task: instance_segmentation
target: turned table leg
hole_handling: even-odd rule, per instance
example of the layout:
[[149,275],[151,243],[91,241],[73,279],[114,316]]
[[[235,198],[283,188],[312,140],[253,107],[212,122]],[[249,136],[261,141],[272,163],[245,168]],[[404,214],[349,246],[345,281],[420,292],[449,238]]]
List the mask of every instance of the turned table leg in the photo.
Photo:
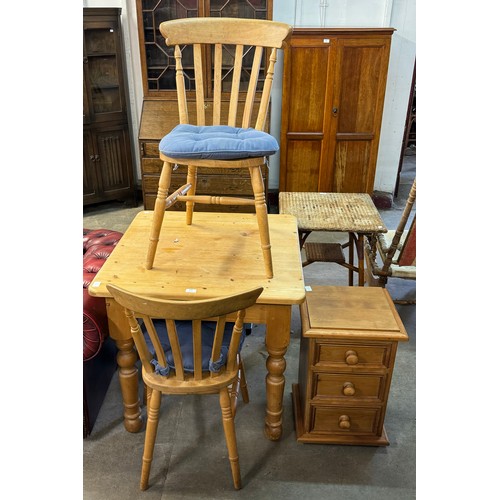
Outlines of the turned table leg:
[[271,306],[268,312],[266,339],[266,346],[269,355],[266,362],[266,365],[268,373],[266,377],[266,388],[267,404],[265,422],[265,434],[268,439],[273,440],[280,440],[282,433],[282,423],[283,401],[285,382],[284,374],[286,367],[286,361],[284,357],[290,340],[291,312],[291,306]]
[[140,404],[138,393],[138,371],[136,367],[136,363],[138,358],[130,332],[128,323],[122,308],[112,299],[106,299],[109,331],[110,335],[115,341],[118,348],[117,361],[119,368],[119,378],[122,394],[124,410],[124,426],[127,431],[134,433],[138,432],[142,429],[143,423],[141,415]]
[[124,425],[127,431],[134,433],[140,431],[143,424],[140,411],[140,403],[138,395],[138,371],[135,364],[137,360],[137,356],[132,338],[127,340],[116,340],[116,344],[118,348],[117,361],[119,368],[119,378],[122,394],[124,409]]

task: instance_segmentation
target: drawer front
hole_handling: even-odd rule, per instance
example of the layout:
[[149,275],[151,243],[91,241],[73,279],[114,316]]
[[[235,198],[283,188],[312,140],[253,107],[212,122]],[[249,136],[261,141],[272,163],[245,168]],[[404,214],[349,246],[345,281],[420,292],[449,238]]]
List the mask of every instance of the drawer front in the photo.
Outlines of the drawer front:
[[[196,192],[201,195],[205,194],[235,196],[245,196],[253,199],[253,192],[250,180],[239,177],[203,175],[197,175],[197,187]],[[147,193],[156,193],[158,188],[159,176],[151,175],[145,175],[142,180],[143,186],[143,190]],[[186,183],[186,175],[173,174],[171,180],[171,184],[169,192],[172,192]]]
[[363,408],[327,406],[313,406],[311,409],[311,434],[318,433],[327,433],[359,435],[377,435],[380,419],[380,408]]
[[380,369],[388,369],[390,365],[392,343],[386,343],[359,344],[351,343],[338,343],[317,341],[314,358],[314,366],[319,368],[323,367],[327,368],[356,370],[361,369],[367,370]]
[[140,145],[142,155],[140,155],[144,158],[158,158],[159,156],[159,142],[141,142]]
[[384,399],[384,392],[386,377],[382,375],[360,375],[349,373],[332,374],[328,373],[315,373],[313,377],[313,402],[319,402],[326,399],[333,399],[340,398],[346,400],[352,400],[369,402],[382,403]]
[[160,159],[156,158],[143,158],[141,161],[142,171],[143,175],[147,175],[154,174],[159,176],[163,167],[163,163]]
[[[231,176],[237,178],[241,178],[250,181],[250,175],[248,169],[228,168],[214,168],[198,167],[198,176]],[[143,174],[151,174],[160,175],[163,167],[163,161],[157,158],[143,158],[141,163],[142,165],[142,170]],[[186,165],[178,165],[178,167],[174,170],[173,175],[183,175],[186,179],[188,169]],[[262,176],[265,181],[267,177],[267,167],[261,167]]]

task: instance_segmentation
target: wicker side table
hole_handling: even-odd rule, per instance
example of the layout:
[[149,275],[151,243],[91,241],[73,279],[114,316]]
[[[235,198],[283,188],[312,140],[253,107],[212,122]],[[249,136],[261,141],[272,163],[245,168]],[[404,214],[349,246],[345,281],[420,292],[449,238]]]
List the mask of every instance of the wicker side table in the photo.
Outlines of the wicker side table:
[[[388,231],[369,194],[365,193],[331,193],[303,192],[279,192],[279,213],[294,215],[297,219],[299,233],[300,249],[304,248],[306,255],[304,266],[316,261],[335,262],[349,269],[349,285],[353,285],[353,273],[358,272],[358,286],[364,286],[364,237]],[[322,231],[345,232],[349,234],[349,240],[346,244],[330,243],[306,243],[307,238],[312,231]],[[345,262],[343,251],[346,246],[349,250],[348,262]],[[354,265],[354,254],[355,250],[358,258],[358,264]]]

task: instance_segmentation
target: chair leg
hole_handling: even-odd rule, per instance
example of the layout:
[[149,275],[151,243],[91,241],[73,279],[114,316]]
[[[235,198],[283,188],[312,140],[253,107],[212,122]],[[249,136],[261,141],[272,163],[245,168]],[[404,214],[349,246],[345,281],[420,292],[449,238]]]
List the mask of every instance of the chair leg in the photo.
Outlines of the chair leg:
[[[197,171],[197,166],[188,165],[187,183],[191,184],[191,188],[189,190],[187,194],[190,195],[196,195]],[[187,225],[192,225],[193,214],[195,202],[191,201],[186,201],[186,221]]]
[[151,269],[153,265],[159,239],[162,224],[166,208],[166,200],[171,181],[172,164],[168,162],[164,162],[159,181],[157,196],[155,203],[152,225],[150,232],[149,243],[145,267],[147,269]]
[[260,167],[249,167],[253,192],[255,200],[255,207],[260,236],[266,275],[267,278],[273,278],[273,267],[272,260],[270,239],[268,221],[267,207],[265,197],[265,190]]
[[149,402],[151,398],[152,389],[144,383],[143,386],[143,404],[146,408],[146,412],[147,411],[149,406]]
[[244,368],[243,361],[239,353],[237,358],[238,368],[238,375],[236,379],[233,383],[229,388],[229,392],[232,412],[234,418],[236,413],[237,403],[238,397],[241,389],[242,398],[244,402],[247,403],[249,402],[249,395],[246,380]]
[[148,488],[148,484],[156,437],[158,425],[158,420],[162,393],[154,388],[151,392],[151,396],[148,407],[148,414],[145,437],[140,486],[140,490],[145,490]]
[[223,425],[230,463],[234,487],[237,490],[241,488],[241,481],[238,452],[237,448],[235,428],[233,414],[231,408],[231,403],[229,393],[227,388],[222,388],[219,394]]
[[247,385],[244,365],[243,360],[240,355],[238,355],[239,361],[239,371],[240,385],[242,396],[244,402],[247,403],[249,402],[249,394]]

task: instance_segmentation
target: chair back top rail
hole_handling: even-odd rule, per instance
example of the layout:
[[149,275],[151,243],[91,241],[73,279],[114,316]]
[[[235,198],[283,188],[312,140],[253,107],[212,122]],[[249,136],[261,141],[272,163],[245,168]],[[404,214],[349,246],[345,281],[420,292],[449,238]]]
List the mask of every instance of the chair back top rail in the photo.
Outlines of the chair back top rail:
[[167,21],[160,24],[160,31],[165,38],[167,45],[181,45],[197,43],[204,44],[213,44],[218,43],[234,45],[242,44],[246,45],[282,48],[285,41],[291,34],[292,29],[290,25],[276,21],[238,18],[225,18],[199,17],[197,18],[186,18]]

